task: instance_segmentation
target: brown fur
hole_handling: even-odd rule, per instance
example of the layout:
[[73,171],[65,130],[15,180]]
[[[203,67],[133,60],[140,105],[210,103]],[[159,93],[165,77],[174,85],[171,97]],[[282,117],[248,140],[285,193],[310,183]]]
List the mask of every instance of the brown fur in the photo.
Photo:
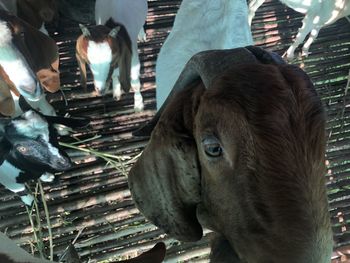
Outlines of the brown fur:
[[55,18],[57,18],[58,12],[57,6],[55,0],[17,0],[17,16],[29,24],[38,29],[42,26],[43,22],[51,22]]
[[13,33],[13,42],[26,59],[28,64],[34,73],[37,74],[42,86],[47,90],[51,92],[56,92],[60,86],[60,81],[58,65],[59,65],[59,59],[58,48],[54,40],[44,34],[25,22],[13,15],[12,15],[5,11],[0,10],[0,19],[8,22],[9,27]]
[[0,114],[4,115],[5,116],[12,116],[15,112],[15,106],[14,101],[11,94],[10,89],[5,81],[4,81],[0,79]]
[[[91,64],[88,60],[87,55],[88,42],[91,41],[98,42],[96,43],[107,41],[112,51],[112,61],[111,66],[107,80],[107,83],[110,83],[113,71],[115,68],[119,67],[120,75],[120,79],[121,86],[125,92],[129,91],[131,86],[130,81],[131,59],[132,54],[131,47],[131,41],[127,32],[124,26],[120,24],[108,21],[108,26],[102,25],[93,26],[89,29],[91,36],[87,37],[80,35],[77,40],[76,47],[76,56],[78,63],[80,71],[81,79],[81,84],[86,90],[86,64]],[[120,30],[118,33],[117,38],[113,38],[108,35],[112,28],[117,27],[115,26],[120,26]]]
[[[324,174],[325,136],[325,117],[321,103],[308,77],[298,68],[291,66],[283,66],[250,64],[235,66],[217,78],[208,90],[204,90],[203,85],[199,83],[193,85],[178,93],[166,108],[152,134],[150,142],[139,159],[130,172],[129,183],[134,200],[142,212],[157,225],[179,240],[198,240],[201,236],[201,225],[208,227],[218,233],[223,246],[215,246],[219,249],[213,251],[212,262],[285,263],[323,263],[330,262],[332,247],[332,239]],[[216,138],[223,150],[222,156],[214,158],[205,154],[203,140],[209,136]],[[239,259],[233,259],[232,255],[238,255]],[[223,259],[226,254],[231,256]]]
[[13,83],[9,78],[5,71],[4,70],[0,64],[0,79],[4,81],[7,85],[10,90],[17,96],[19,96],[20,95],[18,91]]

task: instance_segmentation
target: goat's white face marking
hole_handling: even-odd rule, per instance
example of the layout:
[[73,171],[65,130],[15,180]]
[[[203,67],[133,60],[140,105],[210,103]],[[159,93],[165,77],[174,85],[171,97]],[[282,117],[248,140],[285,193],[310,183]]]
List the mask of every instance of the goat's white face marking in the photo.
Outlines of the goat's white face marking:
[[22,94],[22,89],[30,93],[35,93],[37,87],[37,83],[35,77],[30,68],[28,64],[23,56],[11,42],[12,38],[11,31],[4,22],[0,22],[0,64],[10,79],[19,90],[19,91],[23,96],[27,97],[25,93]]
[[106,87],[106,83],[111,64],[112,60],[112,52],[111,48],[107,42],[97,43],[93,41],[89,41],[87,49],[87,56],[90,63],[90,68],[93,74],[94,78],[95,88],[102,92]]

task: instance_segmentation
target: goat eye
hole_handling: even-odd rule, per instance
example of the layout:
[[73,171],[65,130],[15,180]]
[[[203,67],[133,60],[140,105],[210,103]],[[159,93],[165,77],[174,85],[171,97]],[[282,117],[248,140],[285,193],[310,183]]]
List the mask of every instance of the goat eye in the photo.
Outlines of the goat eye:
[[218,157],[222,155],[222,148],[218,140],[214,137],[208,137],[210,138],[205,138],[202,142],[206,155],[210,157]]
[[25,154],[27,152],[27,148],[23,146],[18,146],[17,149],[19,152]]

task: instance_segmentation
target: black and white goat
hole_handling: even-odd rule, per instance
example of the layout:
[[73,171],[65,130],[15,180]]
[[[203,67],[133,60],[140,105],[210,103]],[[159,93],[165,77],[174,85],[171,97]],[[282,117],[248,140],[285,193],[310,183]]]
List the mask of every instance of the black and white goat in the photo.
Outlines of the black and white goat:
[[69,157],[60,147],[58,143],[56,130],[53,124],[61,124],[73,128],[85,126],[89,123],[86,119],[68,118],[53,116],[45,116],[33,110],[28,110],[18,117],[13,119],[6,118],[0,120],[0,183],[13,192],[18,194],[26,205],[31,205],[33,200],[33,196],[27,193],[24,183],[39,178],[43,181],[51,181],[55,178],[52,173],[66,170],[71,167],[72,163]]

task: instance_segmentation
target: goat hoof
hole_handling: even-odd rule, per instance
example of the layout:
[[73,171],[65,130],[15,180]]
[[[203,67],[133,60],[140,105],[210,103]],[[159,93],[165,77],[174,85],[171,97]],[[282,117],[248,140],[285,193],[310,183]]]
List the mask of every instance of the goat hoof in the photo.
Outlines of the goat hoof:
[[40,178],[41,181],[44,182],[52,182],[55,178],[55,176],[53,174],[49,173],[44,173]]
[[59,124],[55,124],[54,127],[55,127],[57,131],[60,136],[65,136],[70,134],[71,131],[72,133],[72,129],[66,126]]
[[143,103],[139,105],[135,105],[134,108],[134,110],[136,113],[141,112],[144,110],[144,106]]
[[302,52],[301,56],[304,57],[309,57],[307,56],[311,53],[307,50],[302,50]]
[[140,96],[135,96],[134,99],[135,103],[134,101],[134,108],[135,112],[142,112],[144,110],[144,106],[143,101],[141,94],[138,95]]
[[118,101],[119,101],[124,93],[124,91],[120,90],[122,91],[113,92],[113,98]]
[[29,194],[28,194],[24,196],[21,196],[21,199],[25,205],[30,206],[31,206],[34,200],[33,196]]

